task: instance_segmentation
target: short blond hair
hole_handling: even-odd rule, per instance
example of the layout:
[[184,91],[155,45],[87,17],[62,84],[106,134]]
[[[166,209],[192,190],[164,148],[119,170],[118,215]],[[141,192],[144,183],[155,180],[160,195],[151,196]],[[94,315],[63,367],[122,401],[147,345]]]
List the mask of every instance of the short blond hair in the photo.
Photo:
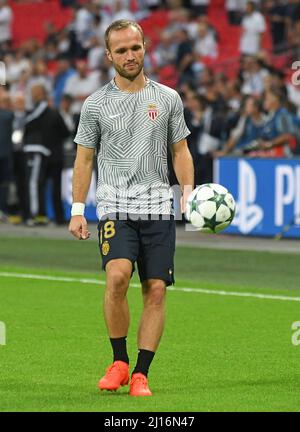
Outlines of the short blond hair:
[[140,33],[142,38],[143,44],[145,44],[145,40],[143,31],[140,25],[136,22],[132,20],[126,20],[123,19],[112,22],[106,30],[105,33],[105,41],[106,47],[109,51],[109,40],[110,34],[112,31],[116,31],[132,27],[136,28]]

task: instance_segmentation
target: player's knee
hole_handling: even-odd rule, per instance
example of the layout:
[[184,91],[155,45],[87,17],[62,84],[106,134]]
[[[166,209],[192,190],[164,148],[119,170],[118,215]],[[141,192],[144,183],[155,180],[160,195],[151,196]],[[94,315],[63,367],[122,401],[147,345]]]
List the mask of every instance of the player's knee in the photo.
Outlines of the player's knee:
[[127,290],[129,281],[127,274],[117,269],[112,269],[109,273],[107,280],[108,281],[107,286],[107,291],[109,296],[115,301],[123,299],[126,295]]
[[147,304],[153,306],[160,306],[163,304],[166,293],[166,287],[164,282],[162,281],[155,281],[157,282],[152,282],[149,286],[145,294],[145,299]]

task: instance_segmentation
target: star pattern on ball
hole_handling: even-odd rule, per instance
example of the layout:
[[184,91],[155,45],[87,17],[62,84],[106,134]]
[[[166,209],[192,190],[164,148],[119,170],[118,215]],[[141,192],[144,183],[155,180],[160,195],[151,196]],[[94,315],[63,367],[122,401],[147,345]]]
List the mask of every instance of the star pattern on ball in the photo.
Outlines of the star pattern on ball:
[[226,194],[219,194],[214,190],[213,189],[214,196],[206,201],[211,201],[216,203],[216,206],[217,210],[219,209],[221,205],[225,203],[226,206],[225,200]]

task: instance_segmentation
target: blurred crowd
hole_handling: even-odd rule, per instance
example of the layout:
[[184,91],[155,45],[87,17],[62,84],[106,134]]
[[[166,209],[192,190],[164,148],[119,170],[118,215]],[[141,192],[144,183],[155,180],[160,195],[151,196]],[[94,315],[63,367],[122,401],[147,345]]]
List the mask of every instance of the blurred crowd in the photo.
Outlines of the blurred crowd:
[[[25,40],[18,47],[14,44],[12,28],[13,10],[5,0],[0,0],[0,59],[5,65],[5,82],[0,68],[0,151],[0,219],[4,220],[7,214],[17,214],[27,225],[47,224],[45,197],[45,190],[48,179],[52,180],[52,197],[56,224],[64,223],[60,186],[65,154],[75,152],[73,140],[78,123],[81,107],[86,97],[113,78],[114,72],[105,55],[104,31],[112,21],[121,18],[139,20],[141,24],[155,12],[169,10],[168,25],[162,28],[156,43],[147,38],[147,53],[145,59],[145,70],[148,77],[160,81],[161,71],[173,67],[169,84],[178,90],[183,100],[187,124],[191,132],[188,141],[195,165],[195,184],[213,181],[213,158],[229,155],[256,157],[291,157],[300,154],[300,79],[295,81],[283,70],[273,66],[274,54],[287,54],[291,63],[300,58],[300,3],[296,0],[269,0],[265,1],[225,0],[227,20],[232,27],[241,28],[238,57],[232,60],[238,66],[236,74],[215,71],[214,67],[221,55],[220,35],[207,16],[210,0],[96,0],[92,2],[78,2],[74,0],[61,0],[61,6],[72,10],[70,23],[59,31],[53,22],[45,22],[45,37],[43,43],[33,39]],[[263,50],[263,37],[269,30],[272,43],[272,51]],[[171,183],[176,181],[170,165]]]

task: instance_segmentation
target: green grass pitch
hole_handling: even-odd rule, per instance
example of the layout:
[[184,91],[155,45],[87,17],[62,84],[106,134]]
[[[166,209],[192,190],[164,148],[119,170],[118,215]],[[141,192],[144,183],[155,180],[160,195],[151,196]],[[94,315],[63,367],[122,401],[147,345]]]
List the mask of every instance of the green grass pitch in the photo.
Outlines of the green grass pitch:
[[[116,393],[99,392],[97,382],[111,361],[111,351],[102,314],[102,305],[104,273],[100,271],[100,261],[96,241],[81,242],[60,240],[0,238],[0,320],[6,324],[6,345],[0,345],[0,411],[213,411],[300,411],[300,347],[292,344],[292,323],[300,320],[300,302],[295,300],[281,300],[276,297],[300,297],[299,254],[215,250],[178,247],[176,255],[176,290],[167,293],[167,319],[165,332],[150,371],[149,378],[153,398],[132,398],[127,395],[127,386]],[[132,368],[136,360],[136,332],[141,310],[141,296],[135,275],[129,290],[131,322],[128,344]],[[42,279],[7,277],[2,273],[13,273],[46,276]],[[48,280],[47,276],[73,277],[76,281]],[[242,297],[244,293],[270,295],[276,298]],[[102,284],[79,282],[81,278],[102,280]],[[216,295],[212,291],[234,292],[236,295]]]

